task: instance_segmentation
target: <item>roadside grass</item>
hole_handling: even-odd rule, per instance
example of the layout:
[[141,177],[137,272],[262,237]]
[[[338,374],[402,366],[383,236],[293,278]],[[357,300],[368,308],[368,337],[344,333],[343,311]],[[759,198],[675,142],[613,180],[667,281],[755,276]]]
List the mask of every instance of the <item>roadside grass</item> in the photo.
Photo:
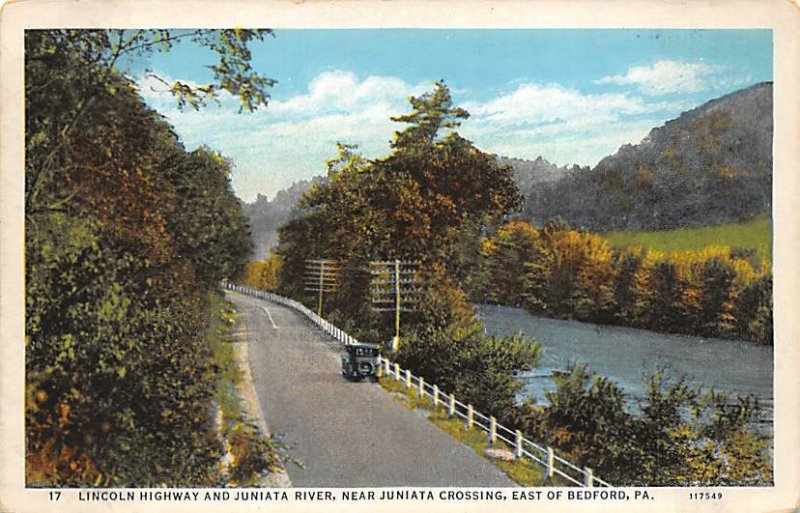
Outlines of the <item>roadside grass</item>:
[[206,333],[206,339],[212,352],[212,357],[218,369],[217,382],[214,398],[221,409],[224,416],[230,418],[240,415],[241,411],[235,391],[235,387],[241,382],[242,376],[241,372],[236,364],[232,346],[233,338],[232,328],[235,324],[235,311],[232,305],[217,294],[211,293],[209,297],[209,321]]
[[[420,409],[429,410],[428,420],[438,428],[469,447],[482,458],[487,459],[503,471],[514,481],[518,484],[525,487],[558,486],[567,486],[571,484],[558,477],[547,480],[543,477],[543,468],[535,462],[527,459],[518,459],[511,461],[497,460],[486,458],[484,451],[489,444],[487,434],[478,428],[469,429],[463,420],[457,417],[450,417],[442,406],[434,411],[432,401],[427,397],[420,399],[415,389],[406,388],[405,383],[383,375],[379,380],[380,385],[396,400],[411,410]],[[498,448],[509,449],[501,440],[493,446]]]
[[695,228],[683,228],[671,230],[643,232],[615,231],[602,234],[612,247],[621,248],[628,246],[642,246],[663,252],[671,253],[689,250],[699,250],[712,245],[740,248],[754,251],[753,263],[759,266],[763,259],[771,263],[772,247],[772,238],[771,221],[769,217],[764,216],[745,222]]
[[221,425],[217,426],[219,436],[223,441],[223,461],[227,460],[226,464],[220,463],[223,482],[230,485],[249,486],[258,485],[265,472],[281,472],[282,466],[278,450],[272,441],[263,435],[255,425],[247,418],[241,406],[239,397],[236,391],[243,378],[235,358],[233,344],[233,327],[236,323],[235,307],[219,293],[209,293],[209,318],[206,339],[212,354],[213,360],[218,369],[216,386],[213,400],[221,412]]

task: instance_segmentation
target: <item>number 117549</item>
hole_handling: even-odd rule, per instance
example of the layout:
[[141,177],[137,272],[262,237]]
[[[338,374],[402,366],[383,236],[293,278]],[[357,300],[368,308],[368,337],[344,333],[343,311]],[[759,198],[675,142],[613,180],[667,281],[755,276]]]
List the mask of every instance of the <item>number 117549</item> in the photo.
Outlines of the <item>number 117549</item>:
[[723,496],[722,492],[709,492],[702,491],[698,492],[689,492],[689,500],[721,500]]

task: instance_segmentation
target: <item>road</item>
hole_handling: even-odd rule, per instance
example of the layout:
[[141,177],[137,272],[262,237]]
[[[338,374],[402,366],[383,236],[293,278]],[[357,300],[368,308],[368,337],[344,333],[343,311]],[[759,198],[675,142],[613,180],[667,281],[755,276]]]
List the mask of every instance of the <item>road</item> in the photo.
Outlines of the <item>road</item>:
[[348,487],[441,486],[504,487],[515,485],[504,473],[459,442],[432,425],[422,413],[409,410],[374,383],[350,383],[341,376],[337,342],[318,329],[302,314],[275,303],[227,291],[227,296],[237,307],[240,314],[241,337],[246,337],[254,387],[270,430],[289,446],[289,454],[303,462],[303,468],[289,461],[285,467],[294,487]]

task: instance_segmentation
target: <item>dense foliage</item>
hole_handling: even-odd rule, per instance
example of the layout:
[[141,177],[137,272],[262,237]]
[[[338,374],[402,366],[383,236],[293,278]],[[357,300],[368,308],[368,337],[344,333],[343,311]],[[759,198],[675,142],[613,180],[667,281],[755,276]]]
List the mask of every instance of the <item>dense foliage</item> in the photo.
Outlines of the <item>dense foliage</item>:
[[146,107],[130,79],[116,70],[120,58],[169,47],[175,40],[190,38],[215,50],[220,57],[213,84],[195,87],[175,82],[170,89],[182,103],[197,107],[223,89],[238,95],[248,110],[265,103],[271,81],[249,71],[247,41],[265,36],[262,31],[105,31],[50,30],[25,32],[26,149],[26,443],[27,477],[29,484],[98,485],[210,484],[218,480],[219,445],[212,426],[211,396],[218,371],[203,335],[207,322],[207,291],[218,279],[238,275],[251,249],[246,223],[229,183],[230,164],[208,148],[187,153],[160,115]]
[[472,299],[525,307],[533,313],[600,323],[625,325],[660,331],[749,340],[767,344],[772,344],[772,278],[768,262],[754,263],[752,253],[724,247],[710,246],[702,250],[665,253],[638,247],[615,250],[599,235],[574,230],[561,221],[547,222],[540,230],[527,221],[515,220],[502,224],[493,235],[480,238],[481,254],[472,261],[469,276],[469,292]]

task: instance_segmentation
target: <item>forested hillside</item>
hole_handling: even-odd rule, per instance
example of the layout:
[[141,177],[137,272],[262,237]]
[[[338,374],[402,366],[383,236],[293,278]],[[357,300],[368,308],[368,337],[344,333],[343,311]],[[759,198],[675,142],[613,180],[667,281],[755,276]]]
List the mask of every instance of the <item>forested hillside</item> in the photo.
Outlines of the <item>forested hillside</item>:
[[772,175],[772,83],[762,83],[708,102],[653,130],[639,145],[624,145],[618,152],[602,160],[593,168],[572,168],[558,181],[541,181],[529,187],[521,184],[521,189],[526,198],[523,215],[538,224],[558,216],[579,228],[602,231],[614,229],[658,229],[719,224],[725,222],[746,220],[770,211]]

